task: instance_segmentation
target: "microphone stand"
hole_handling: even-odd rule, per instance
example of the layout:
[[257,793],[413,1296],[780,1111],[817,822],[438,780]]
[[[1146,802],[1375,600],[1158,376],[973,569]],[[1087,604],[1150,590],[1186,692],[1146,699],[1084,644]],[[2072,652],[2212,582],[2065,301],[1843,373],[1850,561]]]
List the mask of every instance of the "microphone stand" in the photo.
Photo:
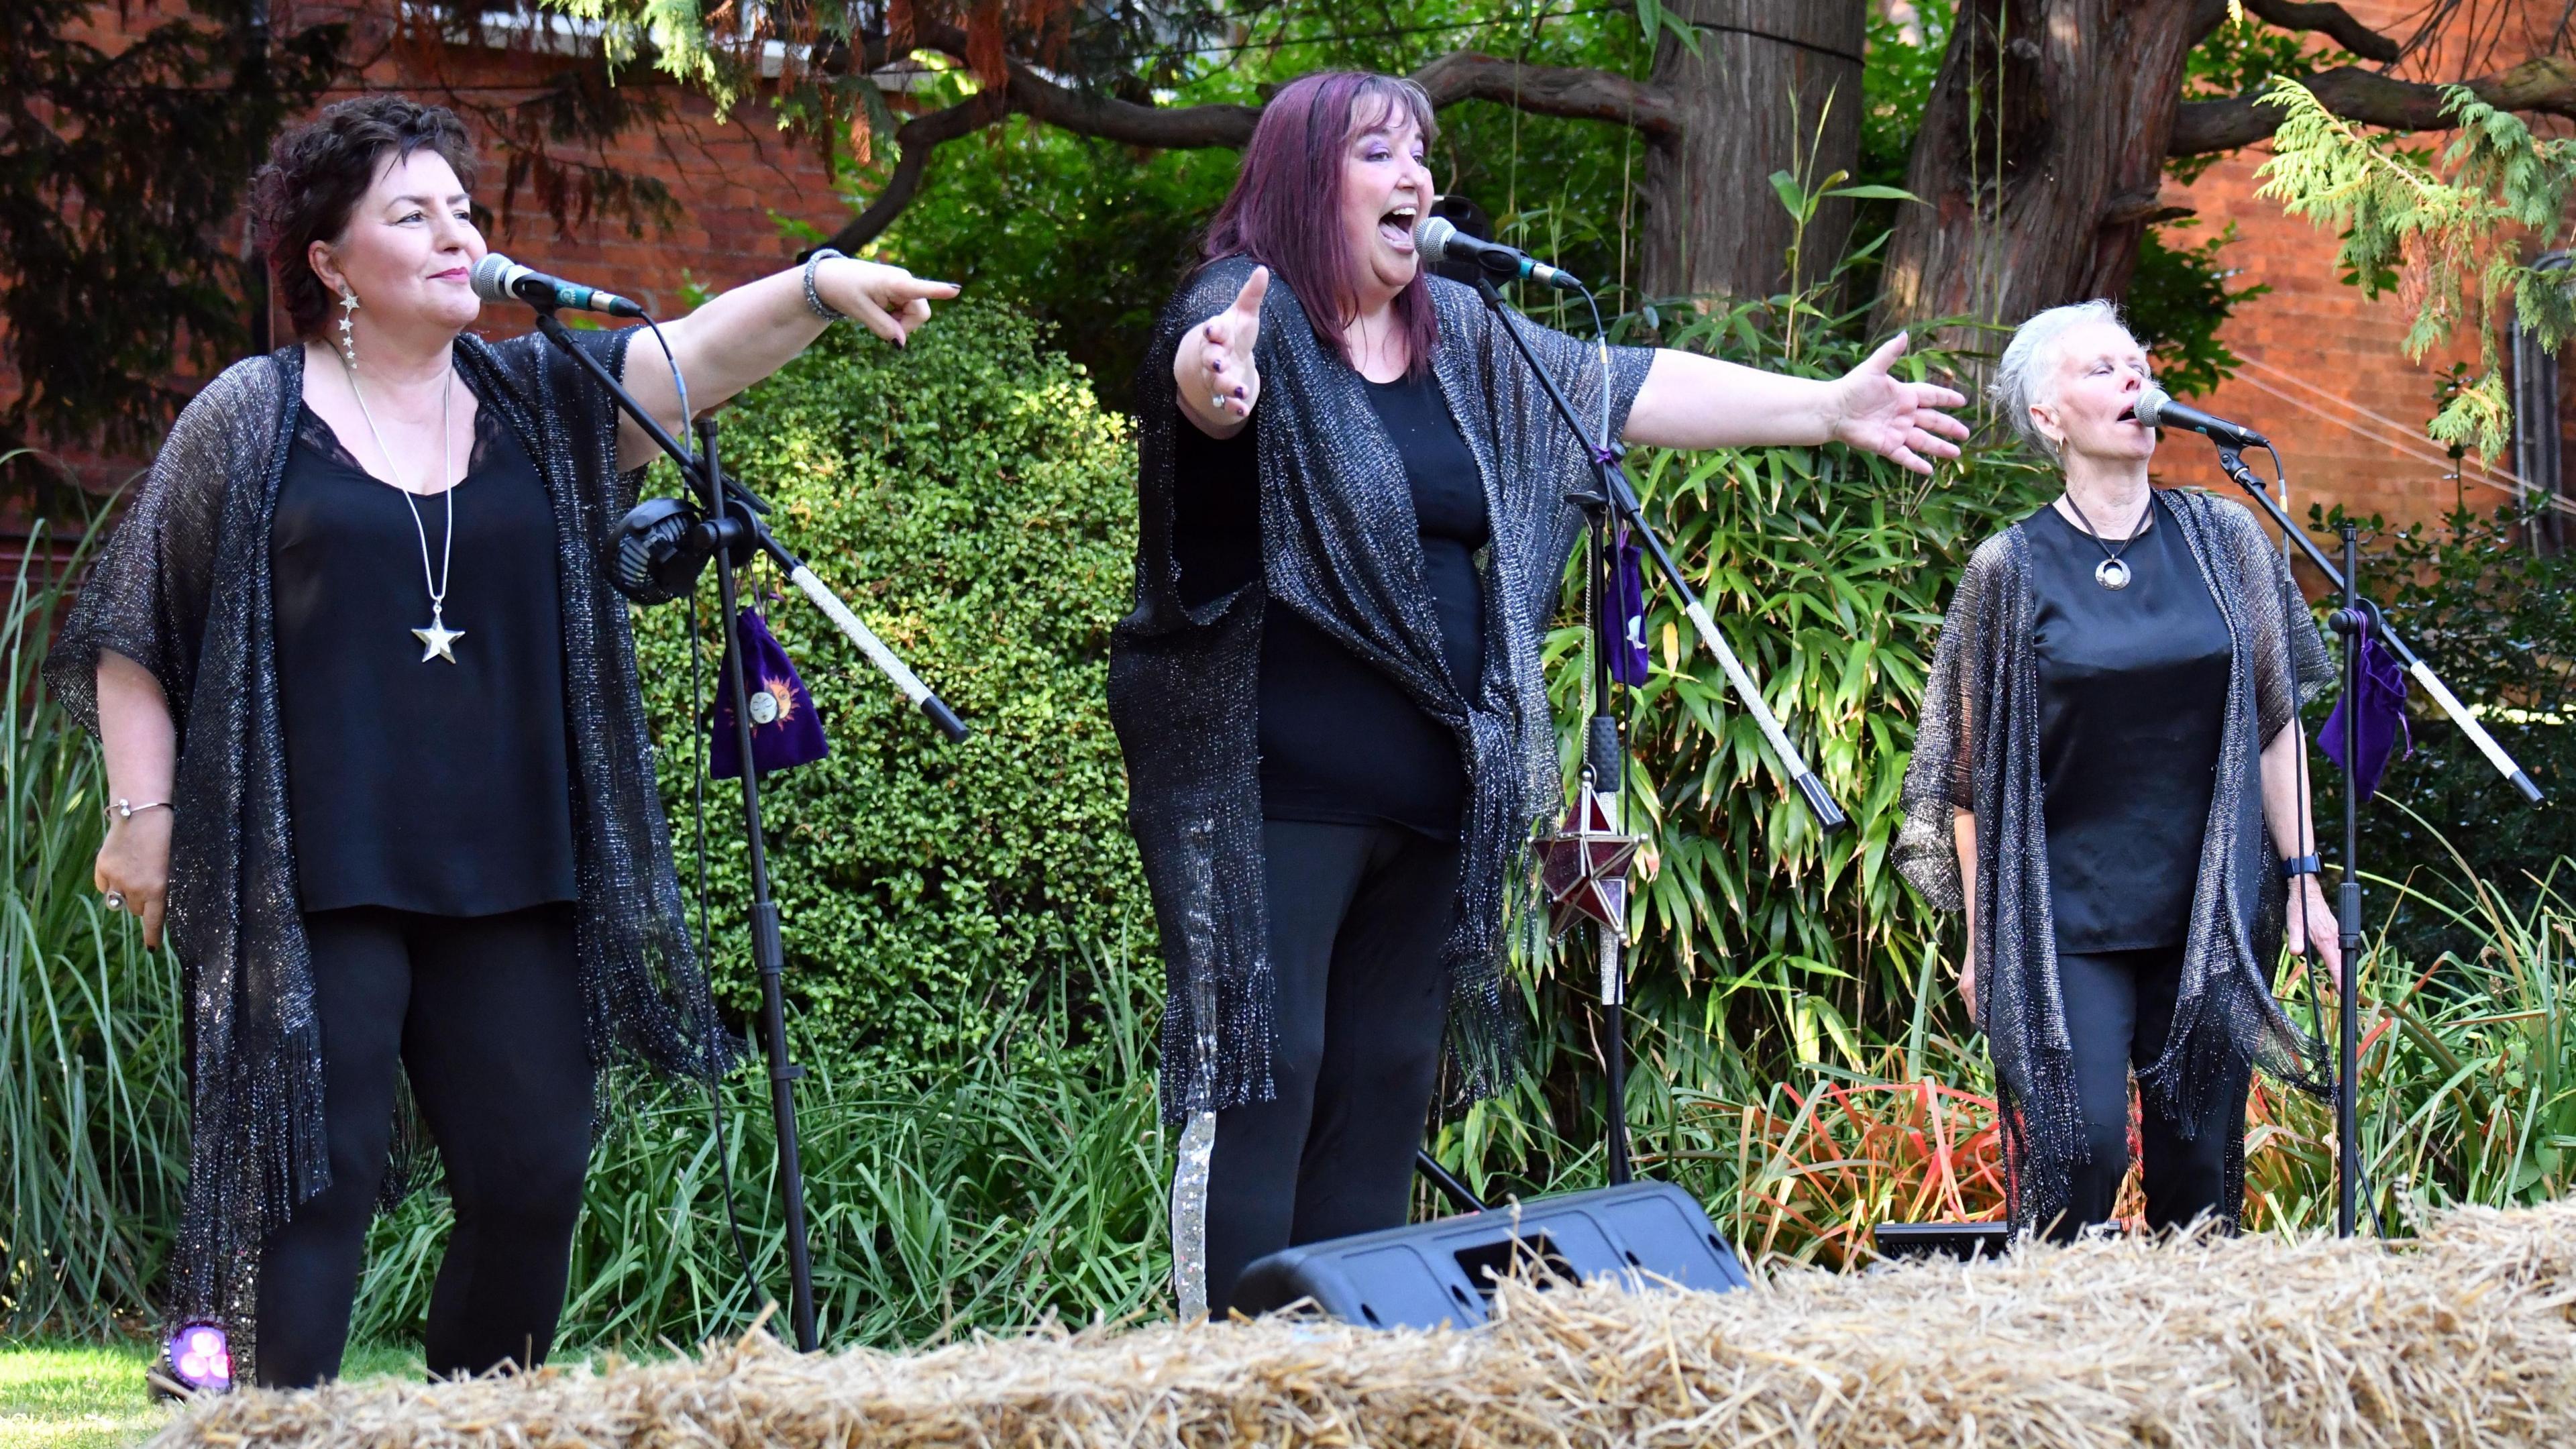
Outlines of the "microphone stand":
[[[1759,689],[1681,573],[1661,539],[1647,523],[1620,463],[1625,450],[1606,436],[1595,443],[1578,414],[1522,336],[1491,277],[1479,273],[1474,282],[1479,294],[1566,426],[1584,446],[1594,474],[1594,487],[1568,496],[1589,518],[1591,559],[1588,565],[1603,617],[1585,621],[1596,633],[1593,665],[1595,710],[1587,721],[1584,774],[1597,785],[1609,785],[1614,801],[1614,827],[1625,828],[1624,752],[1609,701],[1612,680],[1608,643],[1596,636],[1614,604],[1615,565],[1610,533],[1613,514],[1640,539],[1685,611],[1702,646],[1716,659],[1736,695],[1828,835],[1848,825],[1848,818],[1789,739],[1763,699]],[[1624,1035],[1625,986],[1619,927],[1598,926],[1601,993],[1608,1026],[1604,1048],[1605,1079],[1610,1101],[1606,1132],[1611,1184],[1625,1185],[1632,1177],[1624,1095],[1627,1069]]]
[[2357,1138],[2358,978],[2362,947],[2359,866],[2359,789],[2353,771],[2359,756],[2359,723],[2363,644],[2374,636],[2397,656],[2412,677],[2531,804],[2541,803],[2542,792],[2436,675],[2392,630],[2378,606],[2361,593],[2358,583],[2357,527],[2348,519],[2340,525],[2343,561],[2339,570],[2272,497],[2242,458],[2241,449],[2219,442],[2217,452],[2223,470],[2303,552],[2310,563],[2343,598],[2327,622],[2341,640],[2345,762],[2343,873],[2337,909],[2342,967],[2337,985],[2339,1028],[2335,1106],[2338,1149],[2337,1234],[2348,1238],[2355,1230],[2362,1165]]
[[770,534],[758,516],[768,505],[724,472],[718,457],[716,421],[707,417],[696,421],[700,449],[693,454],[654,419],[597,358],[578,346],[550,307],[536,307],[537,329],[606,391],[620,412],[633,421],[678,465],[706,512],[698,527],[703,542],[712,545],[724,629],[729,631],[724,670],[733,697],[751,897],[751,945],[762,993],[761,1025],[779,1153],[780,1185],[791,1286],[790,1318],[799,1351],[812,1352],[818,1345],[794,1086],[807,1073],[792,1061],[784,1024],[783,985],[784,960],[780,916],[770,888],[743,659],[731,636],[739,608],[737,571],[756,551],[767,554],[953,741],[963,739],[968,729],[840,600]]

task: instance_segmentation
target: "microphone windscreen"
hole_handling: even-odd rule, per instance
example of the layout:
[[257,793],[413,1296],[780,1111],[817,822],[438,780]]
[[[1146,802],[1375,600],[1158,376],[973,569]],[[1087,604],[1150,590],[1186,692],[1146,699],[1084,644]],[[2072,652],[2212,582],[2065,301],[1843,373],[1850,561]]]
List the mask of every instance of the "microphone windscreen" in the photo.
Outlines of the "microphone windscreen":
[[479,299],[496,302],[514,300],[508,288],[509,274],[518,268],[506,255],[490,251],[472,268],[470,286]]
[[2153,427],[2161,426],[2160,416],[2161,410],[2172,402],[2171,396],[2154,383],[2148,383],[2142,389],[2133,410],[2137,421],[2144,426]]
[[1443,261],[1447,245],[1457,233],[1455,225],[1447,218],[1436,215],[1426,215],[1418,221],[1415,234],[1417,250],[1424,262],[1435,266]]

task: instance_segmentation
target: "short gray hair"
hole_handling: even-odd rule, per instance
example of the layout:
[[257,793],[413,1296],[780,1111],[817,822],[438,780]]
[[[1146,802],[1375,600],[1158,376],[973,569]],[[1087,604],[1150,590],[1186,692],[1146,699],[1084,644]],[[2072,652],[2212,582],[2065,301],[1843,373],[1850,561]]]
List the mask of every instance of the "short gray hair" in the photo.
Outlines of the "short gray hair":
[[2101,321],[2128,330],[2118,306],[2109,300],[2097,299],[2045,309],[2029,317],[2015,330],[1998,364],[1987,394],[2023,441],[2054,461],[2060,457],[2056,443],[2038,430],[2029,415],[2032,404],[2046,400],[2052,387],[2063,335],[2078,325]]

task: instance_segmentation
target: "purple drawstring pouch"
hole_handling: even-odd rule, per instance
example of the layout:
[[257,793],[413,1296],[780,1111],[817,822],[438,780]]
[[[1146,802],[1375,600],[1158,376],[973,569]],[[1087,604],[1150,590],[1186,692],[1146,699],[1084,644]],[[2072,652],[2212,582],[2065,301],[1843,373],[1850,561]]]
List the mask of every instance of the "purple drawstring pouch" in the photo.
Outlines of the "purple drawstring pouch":
[[[737,616],[734,647],[739,650],[749,696],[753,765],[762,776],[825,757],[830,750],[809,694],[789,658],[755,610],[744,607]],[[710,775],[715,778],[738,778],[742,770],[729,671],[720,675],[718,695],[711,717]]]

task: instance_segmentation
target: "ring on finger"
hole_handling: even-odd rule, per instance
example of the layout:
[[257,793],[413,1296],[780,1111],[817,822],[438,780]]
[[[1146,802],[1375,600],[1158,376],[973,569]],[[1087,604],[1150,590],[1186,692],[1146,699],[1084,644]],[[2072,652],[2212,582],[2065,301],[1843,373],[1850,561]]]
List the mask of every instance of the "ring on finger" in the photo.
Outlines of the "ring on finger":
[[110,889],[104,893],[103,902],[110,911],[124,911],[126,904],[126,899],[122,890]]

